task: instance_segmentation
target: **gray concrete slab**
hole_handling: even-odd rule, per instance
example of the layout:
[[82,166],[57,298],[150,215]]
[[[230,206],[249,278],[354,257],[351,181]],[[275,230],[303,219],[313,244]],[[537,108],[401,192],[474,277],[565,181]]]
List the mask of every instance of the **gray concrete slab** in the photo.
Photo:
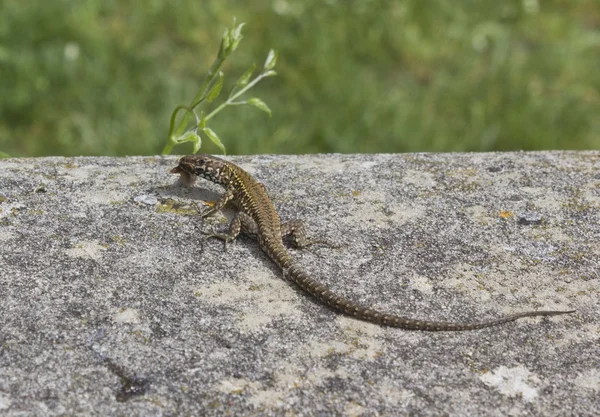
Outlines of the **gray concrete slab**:
[[103,415],[134,416],[236,415],[359,416],[385,415],[600,416],[600,152],[545,152],[531,153],[269,156],[232,157],[266,185],[283,219],[302,218],[312,235],[327,239],[341,248],[317,247],[292,253],[306,270],[347,298],[387,311],[416,318],[459,321],[481,320],[530,309],[576,309],[572,316],[527,319],[484,330],[456,333],[428,333],[386,328],[341,316],[301,293],[288,283],[252,240],[244,237],[224,250],[221,242],[211,240],[202,248],[201,229],[224,228],[229,211],[203,222],[196,215],[196,203],[216,199],[220,187],[203,181],[187,190],[167,171],[176,165],[176,157],[0,159],[0,416]]

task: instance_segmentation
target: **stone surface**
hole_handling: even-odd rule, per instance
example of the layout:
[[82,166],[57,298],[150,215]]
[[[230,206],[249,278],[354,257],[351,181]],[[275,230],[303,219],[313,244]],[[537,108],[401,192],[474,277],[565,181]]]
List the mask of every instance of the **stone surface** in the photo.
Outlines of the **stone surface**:
[[231,158],[265,183],[283,219],[302,218],[311,235],[325,238],[340,248],[316,247],[303,251],[291,250],[303,267],[334,290],[355,301],[408,317],[469,322],[530,309],[576,309],[572,316],[527,319],[484,330],[456,333],[414,332],[376,326],[339,315],[293,288],[252,240],[243,237],[226,249],[216,240],[202,245],[201,230],[227,227],[221,214],[202,223],[195,204],[217,199],[218,186],[202,181],[187,190],[167,171],[176,165],[176,157],[0,159],[0,416],[107,415],[137,416],[206,415],[373,415],[600,416],[600,152],[547,152],[537,153],[269,156],[251,156]]

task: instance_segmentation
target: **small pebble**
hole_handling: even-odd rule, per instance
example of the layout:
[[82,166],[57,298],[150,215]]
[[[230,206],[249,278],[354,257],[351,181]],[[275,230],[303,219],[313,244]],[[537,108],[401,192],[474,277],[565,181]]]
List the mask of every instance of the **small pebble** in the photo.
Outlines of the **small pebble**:
[[150,195],[140,195],[133,198],[136,203],[142,203],[148,205],[154,205],[158,203],[158,199],[154,196]]
[[522,213],[518,214],[518,224],[521,225],[537,225],[542,224],[542,217],[540,214],[531,212],[524,212],[526,213]]

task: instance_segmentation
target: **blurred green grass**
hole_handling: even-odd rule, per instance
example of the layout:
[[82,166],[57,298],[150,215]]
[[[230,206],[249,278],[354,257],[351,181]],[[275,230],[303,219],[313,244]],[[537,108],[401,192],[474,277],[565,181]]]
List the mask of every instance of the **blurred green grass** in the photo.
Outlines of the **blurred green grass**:
[[[164,145],[170,113],[177,104],[191,101],[218,49],[223,28],[230,26],[233,17],[246,24],[241,46],[224,65],[226,82],[233,83],[252,62],[262,64],[270,47],[279,51],[278,76],[264,81],[249,93],[262,99],[274,110],[272,119],[254,108],[227,109],[211,121],[211,127],[221,136],[230,154],[265,153],[468,151],[555,149],[600,149],[600,2],[596,0],[463,0],[399,1],[385,0],[279,0],[255,2],[236,0],[119,1],[103,0],[1,1],[0,6],[0,150],[13,156],[158,154]],[[218,152],[217,148],[205,140],[203,151]],[[176,154],[190,152],[184,145],[175,149]]]

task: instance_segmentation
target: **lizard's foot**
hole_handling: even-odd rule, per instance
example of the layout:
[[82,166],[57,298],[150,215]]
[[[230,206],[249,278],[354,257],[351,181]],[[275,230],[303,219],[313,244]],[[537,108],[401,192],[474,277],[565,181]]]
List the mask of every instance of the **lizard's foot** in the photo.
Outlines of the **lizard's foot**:
[[215,238],[223,241],[224,245],[224,249],[226,252],[227,248],[227,244],[235,240],[235,237],[225,233],[218,233],[202,231],[203,232],[201,232],[204,236],[202,240],[203,243],[212,238]]
[[334,245],[326,240],[320,239],[312,239],[307,237],[306,230],[303,222],[299,220],[291,220],[281,224],[281,232],[282,238],[286,241],[290,241],[294,247],[302,249],[314,245],[321,245],[336,249],[339,249],[339,246]]

